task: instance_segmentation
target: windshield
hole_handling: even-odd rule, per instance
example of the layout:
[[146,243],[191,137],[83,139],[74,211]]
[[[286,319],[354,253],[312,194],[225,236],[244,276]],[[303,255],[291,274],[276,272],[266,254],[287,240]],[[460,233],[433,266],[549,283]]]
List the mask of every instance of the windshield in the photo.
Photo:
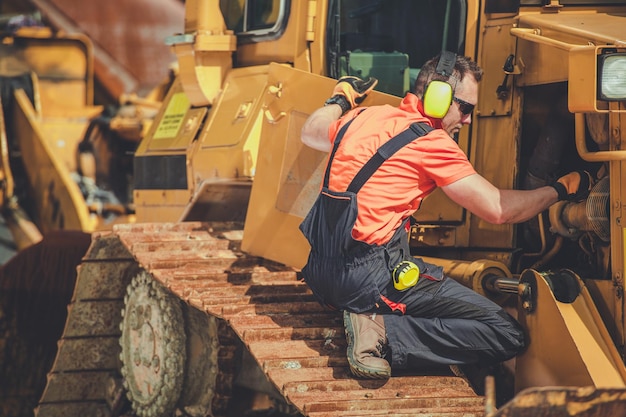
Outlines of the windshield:
[[237,35],[244,36],[275,36],[283,30],[283,26],[289,2],[286,0],[220,0],[220,8],[224,17],[227,28],[234,31]]
[[463,54],[466,13],[466,4],[464,0],[335,0],[329,2],[328,31],[328,73],[335,78],[345,75],[353,75],[361,77],[373,76],[379,79],[377,90],[400,96],[410,90],[423,63],[444,49]]

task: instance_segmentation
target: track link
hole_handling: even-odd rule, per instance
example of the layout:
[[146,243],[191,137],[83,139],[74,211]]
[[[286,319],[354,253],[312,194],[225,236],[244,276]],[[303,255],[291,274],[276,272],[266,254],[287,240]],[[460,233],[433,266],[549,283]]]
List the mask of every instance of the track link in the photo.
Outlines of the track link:
[[217,417],[226,407],[232,387],[235,343],[228,343],[229,338],[238,338],[256,360],[270,381],[302,415],[313,417],[342,416],[404,416],[427,415],[435,417],[460,416],[484,416],[486,400],[476,394],[463,378],[444,373],[438,375],[394,376],[387,381],[359,380],[351,376],[345,354],[346,345],[341,313],[325,309],[316,302],[307,286],[299,279],[297,270],[240,252],[241,225],[223,224],[191,223],[119,225],[111,233],[95,234],[90,248],[78,270],[78,278],[56,359],[36,413],[37,417],[76,416],[114,416],[121,412],[124,395],[120,387],[119,326],[124,294],[132,277],[144,269],[170,291],[193,307],[221,319],[219,365],[219,389],[213,401],[213,412]]

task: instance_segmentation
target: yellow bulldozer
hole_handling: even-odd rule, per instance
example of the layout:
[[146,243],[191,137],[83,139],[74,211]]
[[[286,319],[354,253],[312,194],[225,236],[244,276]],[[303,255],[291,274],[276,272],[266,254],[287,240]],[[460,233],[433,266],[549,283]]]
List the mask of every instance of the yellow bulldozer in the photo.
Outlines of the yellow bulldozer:
[[[262,408],[254,402],[264,397],[269,415],[324,416],[602,416],[626,414],[625,322],[623,277],[626,272],[625,185],[626,134],[620,127],[626,116],[626,5],[616,0],[302,0],[186,0],[184,31],[165,40],[178,58],[178,70],[152,122],[133,153],[132,202],[136,222],[120,220],[111,229],[94,232],[80,265],[55,359],[34,412],[36,416],[235,416]],[[316,197],[327,155],[302,145],[299,134],[305,119],[329,97],[337,78],[346,75],[378,78],[379,84],[362,105],[395,104],[411,89],[423,62],[445,49],[473,57],[486,71],[471,127],[461,131],[457,139],[478,171],[499,188],[536,188],[571,170],[587,169],[597,180],[586,202],[559,203],[522,225],[490,225],[449,201],[442,192],[431,195],[416,214],[409,236],[413,254],[443,266],[448,275],[509,309],[519,320],[529,336],[529,348],[505,366],[506,374],[479,384],[442,369],[395,374],[387,381],[356,380],[349,373],[340,313],[320,307],[298,275],[308,253],[308,244],[297,228]],[[57,229],[72,231],[67,223]]]

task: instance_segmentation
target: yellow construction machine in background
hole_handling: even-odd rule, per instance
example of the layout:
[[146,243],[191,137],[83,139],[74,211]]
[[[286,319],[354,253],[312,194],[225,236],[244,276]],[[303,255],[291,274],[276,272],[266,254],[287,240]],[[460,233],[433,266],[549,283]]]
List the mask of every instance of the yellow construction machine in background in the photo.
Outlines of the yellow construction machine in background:
[[3,213],[8,226],[13,230],[17,249],[21,250],[39,241],[48,232],[59,230],[78,230],[90,233],[97,230],[108,229],[116,222],[134,222],[134,210],[132,203],[132,155],[160,105],[159,101],[144,99],[126,100],[112,112],[94,103],[94,66],[92,44],[87,36],[54,34],[49,27],[26,27],[3,37],[1,58],[3,97],[2,139]]
[[[0,370],[4,377],[0,389],[0,415],[30,415],[45,385],[45,374],[52,364],[56,351],[56,341],[61,335],[76,276],[76,267],[89,245],[91,233],[98,230],[110,230],[115,223],[131,223],[135,221],[132,193],[133,154],[155,115],[175,73],[175,67],[162,66],[160,84],[147,77],[135,85],[131,71],[112,75],[103,70],[103,62],[107,62],[110,71],[123,65],[84,33],[53,25],[49,18],[60,19],[58,11],[42,16],[42,12],[21,1],[3,3],[0,7],[0,193],[1,197],[0,230]],[[141,98],[133,91],[113,94],[113,86],[140,85],[144,88]],[[135,22],[146,33],[151,33],[151,26]],[[122,35],[124,26],[118,24],[115,37]],[[158,44],[167,52],[169,48],[159,39]],[[92,8],[84,6],[80,10],[85,13]],[[97,26],[91,25],[89,29],[97,32]],[[102,15],[99,21],[104,25],[106,21]]]
[[[545,0],[306,0],[186,0],[183,31],[165,40],[178,58],[178,72],[133,154],[131,200],[137,223],[114,225],[112,232],[96,232],[81,264],[56,358],[35,412],[39,416],[79,415],[198,416],[240,415],[259,404],[246,404],[251,393],[264,394],[275,413],[312,416],[368,415],[561,416],[623,415],[626,405],[624,294],[626,232],[623,225],[626,169],[625,161],[626,49],[623,41],[626,7],[621,1]],[[462,130],[457,139],[478,171],[499,188],[537,188],[572,170],[586,169],[596,179],[589,199],[580,203],[560,203],[522,225],[490,225],[436,192],[423,203],[411,227],[410,244],[414,254],[443,265],[448,275],[499,303],[515,314],[528,333],[529,348],[486,382],[462,379],[446,369],[396,374],[385,382],[357,381],[348,372],[340,314],[321,308],[298,277],[309,247],[297,227],[316,197],[327,155],[305,147],[298,138],[305,119],[328,98],[337,79],[343,75],[379,78],[380,84],[363,105],[394,104],[411,88],[422,64],[443,49],[471,56],[486,70],[471,127]],[[67,213],[63,229],[83,227]],[[26,110],[27,99],[20,92],[16,101]]]
[[[133,222],[132,184],[133,154],[160,106],[175,74],[175,57],[162,40],[177,28],[181,28],[184,6],[176,0],[157,2],[146,0],[126,4],[122,1],[112,1],[105,4],[87,4],[78,9],[65,0],[35,0],[31,3],[8,1],[0,9],[0,18],[2,43],[0,47],[0,72],[2,91],[2,168],[4,218],[14,234],[16,249],[21,250],[40,240],[42,235],[59,230],[79,230],[87,233],[111,228],[112,224]],[[146,53],[157,55],[149,61],[143,58]]]

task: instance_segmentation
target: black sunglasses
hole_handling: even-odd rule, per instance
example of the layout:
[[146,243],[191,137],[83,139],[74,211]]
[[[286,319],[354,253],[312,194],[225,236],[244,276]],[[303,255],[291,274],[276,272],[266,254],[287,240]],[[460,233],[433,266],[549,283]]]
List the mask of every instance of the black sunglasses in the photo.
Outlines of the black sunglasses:
[[458,98],[454,96],[451,98],[456,102],[458,103],[460,112],[464,115],[468,115],[472,113],[474,109],[475,105],[467,102]]

